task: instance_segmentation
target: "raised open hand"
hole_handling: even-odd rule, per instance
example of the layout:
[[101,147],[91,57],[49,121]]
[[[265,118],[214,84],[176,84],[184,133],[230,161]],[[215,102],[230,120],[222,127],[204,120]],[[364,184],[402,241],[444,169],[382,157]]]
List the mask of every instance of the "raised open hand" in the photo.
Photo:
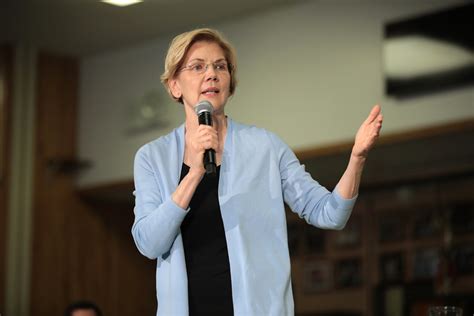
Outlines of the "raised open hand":
[[372,109],[367,119],[363,122],[358,131],[355,138],[355,142],[352,151],[352,155],[356,157],[362,158],[366,158],[368,155],[368,153],[375,143],[379,136],[380,131],[382,126],[383,119],[383,115],[381,113],[381,108],[379,105],[375,105]]

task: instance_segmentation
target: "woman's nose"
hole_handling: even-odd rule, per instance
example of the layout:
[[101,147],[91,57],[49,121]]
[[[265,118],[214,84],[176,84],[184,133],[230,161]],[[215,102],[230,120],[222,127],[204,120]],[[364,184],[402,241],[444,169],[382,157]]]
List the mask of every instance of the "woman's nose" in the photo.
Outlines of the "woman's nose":
[[206,81],[218,81],[218,77],[216,71],[213,66],[214,65],[209,65],[205,71]]

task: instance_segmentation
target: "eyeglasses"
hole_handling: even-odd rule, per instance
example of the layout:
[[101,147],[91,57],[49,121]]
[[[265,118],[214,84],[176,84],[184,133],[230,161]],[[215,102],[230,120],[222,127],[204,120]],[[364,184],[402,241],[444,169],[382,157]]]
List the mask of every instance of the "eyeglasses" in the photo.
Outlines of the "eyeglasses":
[[226,73],[226,72],[230,73],[231,67],[232,69],[231,65],[224,61],[215,62],[211,63],[206,63],[201,61],[197,61],[185,66],[180,69],[182,71],[188,70],[195,74],[202,74],[206,72],[210,64],[211,65],[212,65],[214,70],[218,73]]

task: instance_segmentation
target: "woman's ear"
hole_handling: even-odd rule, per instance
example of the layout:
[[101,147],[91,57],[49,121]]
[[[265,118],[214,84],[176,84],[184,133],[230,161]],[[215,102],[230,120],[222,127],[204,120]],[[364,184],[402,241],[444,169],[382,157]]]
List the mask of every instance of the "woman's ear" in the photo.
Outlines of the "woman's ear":
[[174,98],[175,97],[176,99],[180,99],[182,96],[181,88],[180,88],[179,84],[176,79],[171,79],[169,82],[169,88]]

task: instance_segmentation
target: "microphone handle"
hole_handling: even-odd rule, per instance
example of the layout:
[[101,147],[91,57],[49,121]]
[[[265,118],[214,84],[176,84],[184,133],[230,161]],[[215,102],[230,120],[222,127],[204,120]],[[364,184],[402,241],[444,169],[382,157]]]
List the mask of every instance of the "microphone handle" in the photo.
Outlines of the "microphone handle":
[[217,171],[217,168],[215,156],[215,150],[213,149],[209,149],[205,151],[204,158],[204,166],[206,170],[206,174],[211,175],[216,175]]
[[[204,165],[206,172],[206,174],[211,175],[216,175],[217,171],[217,166],[216,161],[215,150],[213,149],[207,149],[204,154]],[[203,112],[198,116],[199,124],[201,125],[205,125],[212,126],[212,117],[211,113],[206,111],[207,112]]]

